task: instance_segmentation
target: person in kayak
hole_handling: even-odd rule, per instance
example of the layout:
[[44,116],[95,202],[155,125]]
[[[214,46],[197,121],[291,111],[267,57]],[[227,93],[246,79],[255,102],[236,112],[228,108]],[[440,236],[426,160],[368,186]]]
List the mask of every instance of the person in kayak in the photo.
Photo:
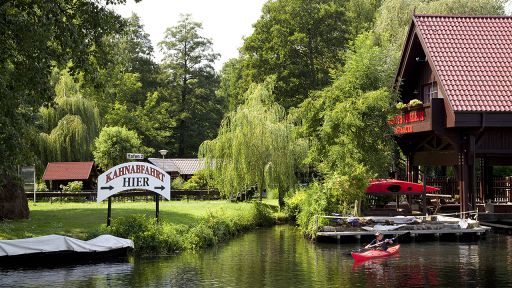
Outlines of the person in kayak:
[[366,249],[372,248],[385,251],[388,249],[388,244],[392,244],[393,242],[393,240],[389,239],[384,239],[384,237],[382,233],[378,232],[375,234],[376,238],[372,242],[365,246]]

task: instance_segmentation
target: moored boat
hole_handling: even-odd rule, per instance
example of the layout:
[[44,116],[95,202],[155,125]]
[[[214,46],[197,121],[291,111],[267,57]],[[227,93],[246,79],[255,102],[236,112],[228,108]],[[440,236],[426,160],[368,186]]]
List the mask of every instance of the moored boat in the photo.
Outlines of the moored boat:
[[112,260],[119,257],[127,256],[128,250],[134,247],[133,241],[109,235],[102,235],[88,241],[81,240],[59,235],[49,235],[40,237],[11,240],[0,240],[0,267],[24,266],[52,266],[64,264],[71,264],[95,262]]
[[400,248],[400,245],[394,245],[396,246],[389,247],[386,251],[374,249],[363,252],[352,252],[351,254],[355,261],[362,261],[371,259],[375,258],[379,258],[386,257],[394,255],[398,253]]

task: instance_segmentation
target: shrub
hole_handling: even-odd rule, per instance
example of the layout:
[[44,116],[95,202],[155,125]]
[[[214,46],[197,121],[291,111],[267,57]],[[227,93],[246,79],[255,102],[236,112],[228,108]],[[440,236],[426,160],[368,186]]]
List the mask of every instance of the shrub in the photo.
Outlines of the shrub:
[[134,241],[135,252],[139,254],[168,254],[182,250],[184,246],[180,236],[186,232],[186,226],[182,225],[174,225],[163,222],[161,223],[157,223],[155,218],[144,215],[130,215],[130,216],[118,218],[112,221],[111,227],[106,228],[106,232],[110,233],[119,237],[128,238]]
[[195,250],[199,248],[212,246],[217,243],[217,239],[213,229],[215,228],[208,225],[204,222],[200,222],[199,224],[193,227],[185,234],[184,239],[184,244],[185,248],[191,250]]
[[63,186],[62,190],[65,191],[81,191],[83,187],[83,182],[81,181],[71,181],[73,182],[69,182],[67,185]]
[[300,189],[302,190],[299,190],[289,197],[285,199],[286,204],[285,207],[285,211],[289,218],[293,220],[295,220],[297,217],[300,211],[300,207],[301,203],[305,200],[306,196],[306,190],[304,189]]
[[254,224],[257,226],[262,227],[266,227],[270,226],[274,224],[274,219],[272,216],[272,211],[269,206],[269,205],[259,202],[254,202]]
[[171,189],[183,189],[183,187],[185,182],[182,177],[178,177],[174,179],[171,184]]
[[269,205],[257,202],[255,202],[253,208],[232,214],[228,214],[223,211],[219,211],[215,213],[208,213],[203,217],[201,217],[198,223],[192,226],[178,225],[171,224],[164,222],[157,223],[155,218],[149,217],[145,215],[133,215],[118,218],[112,221],[112,226],[104,228],[104,232],[112,234],[119,237],[128,238],[134,241],[135,253],[140,254],[169,254],[184,250],[194,250],[215,245],[220,242],[225,241],[244,231],[252,229],[255,227],[268,226],[275,223],[272,210]]
[[40,192],[45,192],[50,190],[47,187],[45,182],[43,181],[36,183],[36,190]]
[[194,175],[183,185],[183,189],[195,190],[212,188],[213,184],[213,179],[210,177],[211,173],[210,173],[205,169],[201,169],[203,170],[196,171]]
[[301,200],[300,205],[299,212],[297,216],[297,222],[301,231],[309,237],[313,238],[316,234],[317,230],[317,220],[315,217],[318,215],[324,215],[328,209],[329,196],[326,190],[320,183],[313,183],[306,190],[306,196]]

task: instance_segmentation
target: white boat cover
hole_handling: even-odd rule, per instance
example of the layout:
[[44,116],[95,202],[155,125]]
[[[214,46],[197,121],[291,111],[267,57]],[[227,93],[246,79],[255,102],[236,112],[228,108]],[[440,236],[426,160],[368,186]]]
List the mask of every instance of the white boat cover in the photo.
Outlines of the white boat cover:
[[390,217],[380,216],[374,216],[370,217],[367,217],[367,219],[370,219],[377,223],[383,223],[387,221],[391,221],[396,224],[409,224],[420,221],[416,217],[412,216],[396,216]]
[[85,241],[69,237],[58,235],[49,235],[40,237],[12,240],[0,240],[0,256],[10,256],[26,254],[63,251],[86,252],[102,252],[121,248],[134,247],[133,241],[128,239],[121,238],[110,235],[102,235],[88,241]]
[[395,230],[400,227],[405,226],[405,224],[397,225],[380,225],[378,224],[373,227],[369,226],[360,227],[364,229],[364,230],[371,231],[388,231]]

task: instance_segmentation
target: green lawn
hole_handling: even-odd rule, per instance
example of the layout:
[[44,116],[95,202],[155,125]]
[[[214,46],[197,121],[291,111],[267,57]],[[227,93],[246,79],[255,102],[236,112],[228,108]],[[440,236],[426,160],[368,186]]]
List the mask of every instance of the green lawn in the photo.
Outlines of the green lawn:
[[[82,203],[50,203],[46,202],[36,203],[29,202],[30,214],[30,220],[0,221],[0,239],[12,239],[32,237],[53,234],[65,235],[81,239],[86,239],[90,233],[97,231],[101,226],[106,224],[107,202],[105,201],[100,204],[94,202]],[[227,213],[237,214],[250,207],[251,203],[230,203],[221,199],[220,201],[184,201],[160,202],[160,218],[167,222],[179,224],[194,224],[199,218],[207,213],[222,209]],[[134,214],[140,214],[155,215],[155,202],[112,202],[112,218]],[[266,204],[277,205],[277,200],[267,200]]]

